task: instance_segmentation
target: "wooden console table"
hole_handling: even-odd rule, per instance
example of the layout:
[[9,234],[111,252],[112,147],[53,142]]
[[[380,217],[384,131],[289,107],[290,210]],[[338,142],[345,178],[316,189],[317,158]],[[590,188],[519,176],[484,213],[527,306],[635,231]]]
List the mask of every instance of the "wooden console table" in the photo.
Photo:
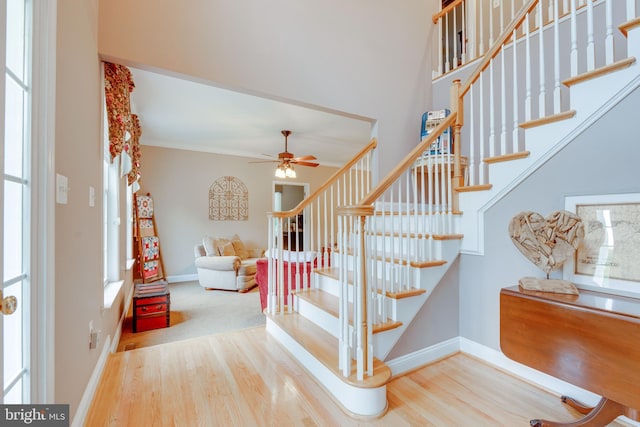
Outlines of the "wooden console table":
[[624,415],[636,421],[640,420],[640,336],[640,299],[625,297],[590,291],[580,290],[580,295],[571,295],[523,291],[516,286],[502,289],[500,295],[500,343],[503,353],[511,359],[602,396],[601,400],[594,408],[588,407],[564,395],[561,400],[586,415],[577,421],[565,423],[536,419],[531,421],[531,426],[544,427],[560,426],[569,427],[578,426],[603,427],[619,416]]

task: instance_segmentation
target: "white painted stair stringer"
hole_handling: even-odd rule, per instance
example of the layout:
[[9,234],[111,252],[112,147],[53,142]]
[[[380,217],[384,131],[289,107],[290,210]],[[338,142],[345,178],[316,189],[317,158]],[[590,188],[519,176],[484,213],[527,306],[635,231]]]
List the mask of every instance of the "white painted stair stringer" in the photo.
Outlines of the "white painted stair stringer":
[[374,418],[383,414],[386,410],[387,406],[386,385],[370,388],[360,388],[347,383],[337,376],[328,368],[311,354],[307,349],[302,346],[267,316],[266,330],[290,352],[294,357],[325,389],[331,395],[348,411],[359,416]]
[[[440,282],[459,254],[460,240],[446,240],[437,242],[441,248],[442,259],[447,262],[440,266],[414,269],[415,281],[418,288],[427,291],[422,294],[400,299],[384,297],[384,301],[387,305],[390,320],[402,322],[402,326],[374,334],[373,339],[374,357],[384,360],[388,355],[433,291]],[[298,314],[303,316],[335,337],[339,337],[340,325],[337,317],[302,299],[297,299]],[[316,288],[337,296],[338,287],[337,280],[323,275],[317,275]]]
[[489,164],[489,179],[493,188],[487,191],[463,192],[459,195],[460,210],[464,213],[460,222],[460,231],[464,236],[462,243],[461,252],[482,255],[484,251],[484,213],[525,179],[542,166],[558,152],[591,126],[606,113],[632,92],[640,86],[640,65],[637,61],[629,67],[571,86],[571,108],[577,112],[573,118],[525,130],[526,149],[531,153],[529,157],[513,161]]

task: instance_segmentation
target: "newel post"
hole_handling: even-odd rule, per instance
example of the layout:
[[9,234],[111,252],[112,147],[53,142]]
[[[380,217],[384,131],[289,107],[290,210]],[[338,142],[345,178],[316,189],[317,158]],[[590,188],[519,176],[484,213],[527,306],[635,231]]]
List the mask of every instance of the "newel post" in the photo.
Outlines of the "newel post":
[[[373,376],[373,357],[372,326],[370,322],[372,318],[370,311],[373,306],[370,300],[371,295],[367,281],[367,255],[368,251],[366,235],[366,219],[374,215],[374,207],[370,205],[358,205],[354,206],[338,207],[338,216],[343,216],[349,226],[343,226],[342,233],[351,233],[353,238],[346,238],[345,241],[351,241],[353,245],[350,249],[354,260],[353,267],[353,306],[354,350],[356,362],[356,376],[358,380],[363,380],[365,375]],[[340,310],[339,318],[344,330],[348,332],[349,318],[349,309]],[[341,304],[348,301],[347,278],[344,276],[345,282],[340,284],[343,288],[341,295]],[[341,360],[341,365],[344,373],[349,371],[345,364],[350,364],[350,360]],[[340,248],[341,256],[348,257],[347,248]],[[344,350],[340,357],[346,357],[348,353]],[[341,263],[341,267],[346,264]]]
[[464,114],[463,99],[460,95],[461,81],[457,79],[453,81],[450,94],[450,104],[452,109],[452,113],[456,112],[456,119],[453,125],[453,130],[452,134],[453,140],[454,166],[454,174],[452,182],[452,187],[453,191],[452,198],[452,211],[459,211],[459,202],[458,193],[454,190],[464,185],[464,180],[461,163],[461,156],[460,137],[464,119]]

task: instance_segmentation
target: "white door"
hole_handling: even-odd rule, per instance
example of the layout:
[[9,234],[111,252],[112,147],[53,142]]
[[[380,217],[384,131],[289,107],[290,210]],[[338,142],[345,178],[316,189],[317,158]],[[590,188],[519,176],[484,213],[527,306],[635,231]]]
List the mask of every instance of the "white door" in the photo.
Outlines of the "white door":
[[0,164],[4,178],[4,184],[0,190],[2,203],[0,214],[2,219],[0,255],[2,276],[2,313],[0,317],[0,329],[2,333],[0,367],[0,380],[2,384],[2,403],[20,404],[30,402],[30,356],[28,351],[30,342],[29,315],[30,276],[29,272],[30,196],[29,175],[30,171],[29,154],[31,98],[30,69],[28,34],[31,30],[30,20],[31,10],[29,0],[7,0],[3,3],[1,24],[2,44],[0,53],[4,64],[4,71],[0,87],[1,100],[0,133],[2,160]]

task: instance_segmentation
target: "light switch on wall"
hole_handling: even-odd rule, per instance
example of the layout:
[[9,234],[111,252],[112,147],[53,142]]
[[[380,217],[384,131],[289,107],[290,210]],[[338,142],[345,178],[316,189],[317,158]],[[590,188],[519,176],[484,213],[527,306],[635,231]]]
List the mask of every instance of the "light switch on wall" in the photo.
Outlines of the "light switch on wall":
[[95,189],[93,186],[89,186],[89,206],[91,207],[95,207],[95,200],[96,202],[95,195]]
[[69,189],[68,184],[68,178],[65,176],[60,174],[56,174],[56,202],[59,204],[67,204],[68,200],[68,193]]

